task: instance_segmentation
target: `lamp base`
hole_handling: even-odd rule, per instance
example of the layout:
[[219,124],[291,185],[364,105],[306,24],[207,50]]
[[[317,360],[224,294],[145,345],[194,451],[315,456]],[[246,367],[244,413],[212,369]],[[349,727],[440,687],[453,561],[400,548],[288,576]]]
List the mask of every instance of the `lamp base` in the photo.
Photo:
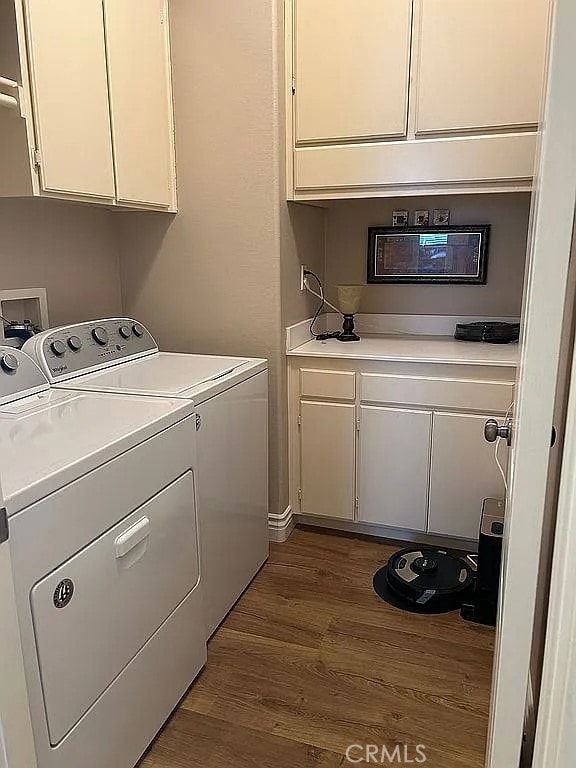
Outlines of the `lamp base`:
[[344,342],[351,342],[360,341],[360,337],[355,333],[354,328],[354,315],[350,314],[344,314],[344,317],[342,329],[343,329],[339,336],[337,337],[339,341]]

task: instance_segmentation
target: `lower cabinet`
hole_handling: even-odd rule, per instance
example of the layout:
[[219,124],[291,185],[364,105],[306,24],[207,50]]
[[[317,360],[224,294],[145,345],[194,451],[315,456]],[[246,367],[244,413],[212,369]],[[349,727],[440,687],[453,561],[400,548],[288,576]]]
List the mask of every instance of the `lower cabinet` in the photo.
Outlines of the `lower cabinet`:
[[[483,431],[485,422],[491,415],[435,413],[433,430],[429,508],[429,532],[470,539],[478,538],[482,499],[490,497],[502,498],[505,494],[504,485],[494,458],[495,445],[485,442]],[[506,457],[506,451],[502,448],[503,461]]]
[[[302,515],[323,518],[345,521],[386,529],[385,535],[426,534],[472,541],[478,539],[482,503],[485,498],[505,498],[505,488],[494,457],[495,446],[484,439],[484,424],[490,418],[502,419],[513,397],[513,371],[473,370],[461,374],[453,367],[423,375],[422,370],[369,367],[367,363],[349,363],[348,368],[311,368],[297,363],[291,370],[295,430],[291,435],[291,505]],[[505,446],[501,446],[501,461],[506,462],[509,456]]]
[[324,516],[352,520],[355,516],[355,440],[356,426],[355,405],[329,402],[307,402],[301,402],[300,415],[301,497],[300,506],[302,513],[317,516]]
[[432,429],[432,412],[383,407],[361,406],[359,456],[358,468],[359,498],[358,520],[418,531],[427,531],[427,506],[430,460],[430,444]]

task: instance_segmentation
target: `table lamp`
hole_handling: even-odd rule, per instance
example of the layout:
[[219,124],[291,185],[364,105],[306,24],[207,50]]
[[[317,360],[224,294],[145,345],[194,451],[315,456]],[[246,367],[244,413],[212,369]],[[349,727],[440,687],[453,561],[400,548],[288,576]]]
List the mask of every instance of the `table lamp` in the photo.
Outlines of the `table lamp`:
[[354,332],[354,315],[358,314],[363,287],[362,285],[337,285],[338,305],[340,311],[343,315],[343,320],[342,331],[338,337],[338,340],[344,342],[359,341],[360,337]]
[[[323,284],[317,274],[302,266],[302,289],[306,290],[321,300],[321,302],[311,323],[310,331],[317,340],[337,339],[345,342],[360,341],[360,337],[354,332],[354,315],[358,313],[362,291],[364,286],[356,284],[339,285],[335,286],[338,294],[338,306],[325,299]],[[325,305],[343,315],[342,332],[333,332],[314,334],[313,326]],[[319,293],[308,284],[308,276],[312,276],[319,286]]]

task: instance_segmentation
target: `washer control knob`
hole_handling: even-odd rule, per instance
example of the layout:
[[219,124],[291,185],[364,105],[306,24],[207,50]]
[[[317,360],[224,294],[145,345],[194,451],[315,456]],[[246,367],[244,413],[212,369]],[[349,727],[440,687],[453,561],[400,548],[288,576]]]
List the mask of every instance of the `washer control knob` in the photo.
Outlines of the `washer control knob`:
[[129,339],[132,333],[132,329],[130,327],[123,325],[125,326],[120,326],[118,330],[120,335],[123,339]]
[[68,340],[68,346],[72,351],[77,352],[82,348],[82,340],[77,336],[71,336]]
[[3,371],[7,373],[15,373],[19,366],[19,362],[17,357],[12,354],[8,353],[3,355],[0,359],[0,365]]
[[108,333],[103,327],[97,327],[92,330],[92,337],[98,344],[102,346],[106,345],[109,339]]
[[66,346],[63,341],[59,340],[55,340],[50,344],[50,348],[53,354],[59,357],[63,356],[66,351]]
[[144,329],[141,325],[137,324],[134,324],[132,328],[134,334],[139,338],[141,338],[144,334]]

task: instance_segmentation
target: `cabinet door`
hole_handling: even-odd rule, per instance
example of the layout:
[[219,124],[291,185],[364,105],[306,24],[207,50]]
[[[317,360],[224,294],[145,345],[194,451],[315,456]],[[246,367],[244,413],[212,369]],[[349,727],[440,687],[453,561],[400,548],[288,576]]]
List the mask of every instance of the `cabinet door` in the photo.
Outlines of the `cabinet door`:
[[115,197],[110,124],[102,0],[61,0],[56,4],[51,0],[25,0],[35,122],[40,160],[41,189],[51,192],[107,198]]
[[411,35],[412,0],[295,0],[295,24],[296,142],[315,142],[405,135],[407,125],[409,64]]
[[[494,458],[495,446],[485,441],[483,432],[485,421],[492,416],[434,413],[429,511],[429,532],[471,539],[478,539],[482,502],[487,497],[503,498],[506,492]],[[505,461],[505,448],[500,448]]]
[[426,531],[432,419],[432,412],[377,407],[361,406],[359,480],[359,520],[419,531]]
[[305,514],[338,518],[353,519],[355,508],[355,437],[355,405],[325,402],[301,402],[301,511]]
[[431,132],[490,129],[533,126],[539,121],[539,108],[545,69],[549,0],[423,0],[419,46],[420,54],[417,117],[417,132]]
[[172,205],[173,150],[172,105],[167,7],[165,0],[104,0],[112,127],[118,201],[169,207]]

